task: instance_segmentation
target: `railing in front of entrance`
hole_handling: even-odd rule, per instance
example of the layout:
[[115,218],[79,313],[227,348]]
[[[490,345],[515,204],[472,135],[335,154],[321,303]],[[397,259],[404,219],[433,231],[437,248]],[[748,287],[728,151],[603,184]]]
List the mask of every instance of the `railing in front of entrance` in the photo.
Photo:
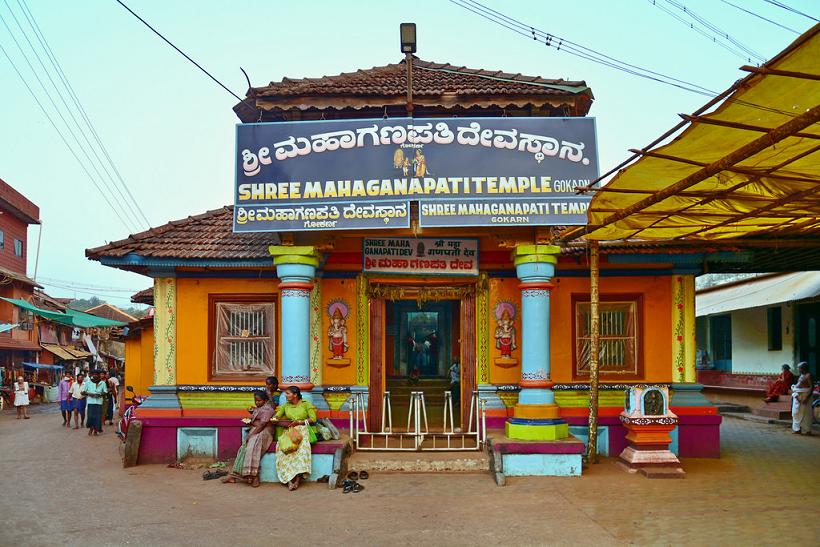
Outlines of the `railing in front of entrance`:
[[354,394],[348,399],[350,422],[350,435],[358,450],[384,451],[474,451],[482,449],[486,440],[486,414],[485,401],[478,396],[478,391],[472,391],[467,432],[457,431],[454,426],[452,394],[448,391],[444,392],[443,432],[429,432],[424,391],[410,391],[410,404],[408,414],[406,432],[393,432],[391,396],[389,391],[384,391],[383,398],[381,425],[381,432],[371,432],[367,430],[365,395],[359,392]]

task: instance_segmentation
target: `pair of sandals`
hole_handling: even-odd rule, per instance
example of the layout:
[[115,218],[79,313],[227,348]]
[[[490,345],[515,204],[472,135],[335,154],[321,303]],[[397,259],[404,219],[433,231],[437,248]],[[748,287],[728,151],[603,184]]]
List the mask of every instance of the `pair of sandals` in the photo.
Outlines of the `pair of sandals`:
[[222,477],[227,476],[229,473],[225,470],[220,469],[218,470],[207,470],[203,472],[202,476],[203,480],[213,480]]
[[347,479],[342,483],[344,495],[352,492],[355,493],[359,493],[360,491],[366,488],[357,481],[359,480],[367,480],[370,474],[366,471],[357,472],[352,470],[347,476]]

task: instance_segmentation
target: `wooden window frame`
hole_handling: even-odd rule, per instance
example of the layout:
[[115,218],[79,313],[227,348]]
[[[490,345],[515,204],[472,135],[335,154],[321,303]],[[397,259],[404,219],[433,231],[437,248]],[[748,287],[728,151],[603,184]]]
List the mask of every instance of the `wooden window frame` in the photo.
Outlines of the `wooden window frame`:
[[[270,375],[277,375],[280,367],[279,360],[279,344],[278,340],[279,324],[279,299],[277,293],[257,294],[240,293],[236,294],[221,293],[219,294],[208,294],[208,381],[227,381],[254,382],[261,380]],[[273,305],[273,371],[263,375],[219,373],[215,372],[216,326],[216,307],[218,303],[229,303],[246,304],[261,303]]]
[[[623,302],[634,303],[636,316],[635,339],[636,351],[636,373],[616,373],[599,370],[599,377],[603,380],[645,380],[644,335],[644,295],[640,293],[612,293],[599,296],[599,303],[610,303]],[[590,374],[578,374],[578,355],[577,308],[579,303],[590,303],[590,293],[573,293],[571,299],[572,345],[572,377],[574,381],[589,381]]]

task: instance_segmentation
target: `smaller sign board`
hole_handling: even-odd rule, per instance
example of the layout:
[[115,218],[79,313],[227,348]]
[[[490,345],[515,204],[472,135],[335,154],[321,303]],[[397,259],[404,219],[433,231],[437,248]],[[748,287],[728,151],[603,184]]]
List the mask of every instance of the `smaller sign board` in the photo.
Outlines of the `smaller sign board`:
[[478,276],[478,239],[410,238],[364,238],[363,243],[363,271],[369,273],[425,275]]
[[350,229],[408,228],[410,224],[410,207],[408,201],[389,201],[376,203],[299,204],[251,205],[235,206],[233,232],[300,231]]
[[531,200],[504,198],[492,200],[476,200],[468,201],[455,199],[431,201],[421,201],[419,209],[419,225],[423,227],[492,226],[529,225],[583,225],[587,223],[587,212],[589,200],[587,197],[567,197],[556,200]]

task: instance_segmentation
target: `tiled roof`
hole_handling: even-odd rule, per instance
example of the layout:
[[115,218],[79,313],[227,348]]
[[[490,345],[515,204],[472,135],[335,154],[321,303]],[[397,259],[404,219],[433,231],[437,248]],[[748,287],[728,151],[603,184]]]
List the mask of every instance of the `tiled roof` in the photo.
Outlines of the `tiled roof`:
[[98,260],[104,257],[122,257],[131,253],[146,257],[169,257],[185,259],[247,259],[270,258],[267,247],[278,243],[274,234],[266,233],[233,233],[232,228],[233,206],[226,206],[221,208],[167,223],[163,225],[96,248],[86,250],[86,255],[89,259]]
[[152,306],[154,305],[154,291],[153,287],[149,287],[132,295],[130,300],[134,303],[145,304]]
[[[585,116],[591,104],[592,92],[584,81],[571,81],[457,66],[446,63],[437,63],[415,59],[413,65],[413,103],[418,106],[432,106],[450,108],[488,107],[493,105],[499,107],[533,105],[572,106],[574,115]],[[406,94],[407,77],[405,60],[397,63],[317,78],[286,78],[268,85],[249,89],[246,100],[236,105],[234,109],[243,121],[257,121],[259,109],[265,110],[298,108],[304,110],[312,108],[322,109],[371,108],[402,103]],[[251,109],[248,102],[255,103]]]
[[0,278],[9,279],[13,281],[17,281],[26,285],[38,288],[42,288],[42,286],[37,283],[33,280],[22,274],[18,272],[12,271],[5,268],[0,267]]
[[[568,81],[561,79],[546,79],[541,77],[470,68],[443,63],[436,63],[415,59],[413,65],[413,96],[434,95],[453,93],[463,95],[509,94],[527,94],[562,95],[580,93],[588,89],[584,81]],[[406,94],[406,64],[402,62],[330,76],[296,79],[284,78],[279,82],[272,82],[267,86],[252,89],[256,97],[274,96],[325,95],[393,95],[402,96]]]
[[138,319],[110,304],[105,303],[86,310],[84,312],[99,317],[125,323],[129,323]]

